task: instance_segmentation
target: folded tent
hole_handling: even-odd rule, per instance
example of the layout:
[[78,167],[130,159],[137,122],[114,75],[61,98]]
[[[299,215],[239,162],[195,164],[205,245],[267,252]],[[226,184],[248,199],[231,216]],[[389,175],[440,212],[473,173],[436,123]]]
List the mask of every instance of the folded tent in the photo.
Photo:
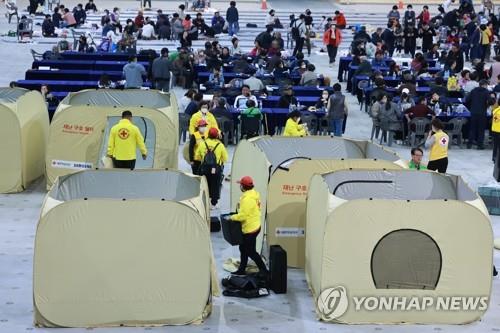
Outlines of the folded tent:
[[0,193],[22,192],[30,182],[44,175],[46,145],[47,141],[49,122],[46,104],[40,92],[17,88],[0,88],[0,153],[3,157],[0,178]]
[[48,188],[57,177],[81,170],[103,167],[101,160],[106,154],[110,128],[121,119],[121,113],[126,110],[131,111],[134,117],[133,121],[140,129],[148,149],[148,160],[142,161],[138,152],[136,168],[177,168],[178,156],[178,108],[175,94],[164,93],[156,90],[141,90],[137,89],[121,90],[86,90],[69,94],[61,103],[56,111],[50,126],[49,142],[46,161],[47,184]]
[[205,178],[185,174],[177,171],[157,170],[90,170],[59,177],[46,197],[37,229],[35,245],[33,294],[36,325],[47,327],[97,327],[108,326],[177,325],[200,322],[210,314],[212,294],[218,293],[218,289],[210,238],[208,193]]
[[287,253],[287,262],[289,267],[305,268],[305,248],[306,200],[310,178],[315,174],[321,174],[346,169],[366,169],[393,170],[402,169],[401,165],[387,160],[367,159],[294,159],[275,169],[269,182],[268,189],[267,212],[266,220],[267,228],[267,240],[268,244],[283,246]]
[[[231,210],[235,211],[241,195],[240,186],[236,182],[243,176],[251,176],[254,181],[256,190],[260,193],[262,213],[262,221],[264,221],[267,207],[268,191],[268,184],[272,178],[275,171],[284,164],[295,159],[360,159],[364,158],[385,160],[405,165],[396,154],[368,141],[359,141],[343,138],[324,136],[292,137],[274,136],[276,137],[263,136],[240,141],[233,155],[231,174],[232,180],[230,190],[230,202]],[[260,233],[257,243],[260,250],[264,233]]]
[[[468,187],[460,177],[429,172],[419,172],[411,170],[343,170],[312,177],[307,198],[306,253],[306,276],[315,300],[324,292],[330,292],[330,288],[343,287],[349,304],[345,313],[332,321],[352,324],[371,323],[420,323],[461,324],[471,322],[480,318],[486,309],[445,311],[432,308],[425,311],[415,308],[388,311],[383,307],[372,310],[362,307],[357,311],[353,298],[396,296],[408,300],[412,297],[432,297],[435,306],[440,296],[445,303],[447,297],[489,297],[491,293],[493,236],[487,211],[479,196]],[[315,301],[317,314],[323,320],[329,320],[319,303]]]

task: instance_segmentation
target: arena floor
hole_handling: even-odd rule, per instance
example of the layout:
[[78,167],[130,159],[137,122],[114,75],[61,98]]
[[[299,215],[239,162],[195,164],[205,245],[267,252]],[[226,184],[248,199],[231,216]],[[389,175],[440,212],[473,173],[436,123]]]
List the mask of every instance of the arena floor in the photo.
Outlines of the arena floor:
[[[289,269],[288,274],[288,293],[284,295],[273,295],[264,298],[248,300],[223,297],[216,297],[212,314],[202,325],[194,326],[141,328],[91,329],[96,332],[132,332],[151,331],[174,332],[215,332],[228,333],[283,332],[290,333],[313,332],[371,332],[376,331],[404,333],[447,332],[500,332],[500,283],[498,278],[493,279],[493,290],[489,309],[482,320],[471,324],[458,326],[444,325],[359,325],[353,326],[322,323],[316,320],[313,301],[307,286],[303,270]],[[28,331],[45,332],[83,332],[89,329],[37,329],[33,325],[32,282],[32,264],[35,232],[41,204],[45,194],[45,185],[43,181],[39,181],[21,194],[0,195],[0,332],[15,333]],[[475,190],[478,186],[495,183],[492,176],[491,150],[480,151],[453,148],[450,152],[449,173],[461,175]],[[32,60],[28,49],[33,48],[42,51],[46,48],[30,44],[6,44],[0,42],[0,85],[5,86],[10,81],[22,78],[25,70],[29,68]],[[371,128],[371,121],[349,95],[350,107],[346,136],[359,139],[368,139]],[[219,233],[212,235],[220,279],[227,273],[221,269],[223,260],[238,253],[236,249],[228,245]],[[317,71],[336,78],[336,69],[328,68],[326,56],[315,54],[309,59],[317,65]],[[228,183],[224,183],[220,212],[228,212]],[[500,218],[492,216],[492,226],[496,236],[500,238]],[[404,158],[409,158],[409,148],[396,145],[392,148]],[[375,11],[386,12],[385,8],[360,6],[359,10],[368,13]],[[5,21],[1,8],[0,33],[9,29]],[[275,2],[275,8],[288,8],[299,5]],[[170,2],[162,2],[162,8],[172,8],[177,7]],[[495,250],[495,263],[500,267],[500,253]],[[179,155],[181,169],[188,170],[188,166]],[[111,7],[119,1],[98,1],[107,4]],[[137,2],[123,1],[128,5],[137,7]],[[320,2],[315,1],[310,4],[318,7],[322,6]],[[358,8],[347,7],[346,11],[358,11]],[[175,89],[176,94],[181,97],[182,91]],[[232,156],[233,147],[228,148]],[[226,165],[226,170],[230,170],[230,165]]]

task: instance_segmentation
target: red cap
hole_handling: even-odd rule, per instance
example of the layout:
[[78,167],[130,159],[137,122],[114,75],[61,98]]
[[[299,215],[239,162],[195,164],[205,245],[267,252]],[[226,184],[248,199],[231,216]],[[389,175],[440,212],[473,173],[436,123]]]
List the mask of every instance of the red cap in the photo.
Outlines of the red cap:
[[211,129],[210,127],[208,134],[210,138],[217,138],[219,136],[219,132],[217,128],[213,127]]
[[205,119],[202,119],[198,120],[197,126],[200,127],[207,126],[208,124],[206,120]]
[[254,186],[253,181],[253,179],[249,176],[244,176],[238,181],[236,182],[244,186],[249,187]]

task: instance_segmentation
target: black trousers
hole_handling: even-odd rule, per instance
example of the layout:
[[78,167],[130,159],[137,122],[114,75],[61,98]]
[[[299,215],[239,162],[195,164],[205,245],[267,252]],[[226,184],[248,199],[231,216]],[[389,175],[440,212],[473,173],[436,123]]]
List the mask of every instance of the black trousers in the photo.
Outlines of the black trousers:
[[213,205],[217,205],[219,198],[220,200],[220,195],[222,176],[223,173],[221,169],[220,171],[216,171],[216,173],[215,174],[211,174],[205,175],[207,181],[211,203]]
[[257,231],[249,234],[243,234],[242,242],[239,246],[240,254],[240,264],[237,272],[240,274],[244,274],[248,263],[248,258],[250,258],[256,263],[258,267],[260,272],[267,272],[267,268],[261,257],[256,250],[256,241],[257,237],[260,232],[260,227]]
[[293,56],[294,56],[298,53],[296,52],[302,52],[304,44],[305,39],[301,37],[295,40],[295,47],[293,52]]
[[144,0],[143,3],[143,7],[146,7],[146,3],[150,4],[149,5],[149,8],[151,8],[151,0]]
[[470,147],[473,143],[475,141],[478,147],[483,147],[484,143],[484,136],[487,120],[485,115],[478,115],[472,114],[469,120],[470,121],[469,126],[468,141],[467,145]]
[[136,160],[119,160],[113,159],[113,162],[114,168],[118,168],[129,169],[133,170],[135,167]]
[[500,132],[494,132],[492,131],[491,133],[493,137],[493,150],[492,159],[494,163],[498,153],[498,149],[500,149]]
[[447,168],[448,164],[448,159],[447,157],[436,160],[430,161],[429,160],[427,167],[428,170],[437,171],[440,173],[446,173]]
[[329,58],[329,63],[331,64],[335,62],[338,49],[339,48],[332,45],[327,45],[327,50]]

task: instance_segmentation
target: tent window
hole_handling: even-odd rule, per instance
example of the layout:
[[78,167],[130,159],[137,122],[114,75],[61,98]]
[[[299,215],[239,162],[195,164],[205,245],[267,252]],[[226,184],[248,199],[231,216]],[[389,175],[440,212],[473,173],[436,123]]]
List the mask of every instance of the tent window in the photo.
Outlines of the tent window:
[[371,261],[371,270],[374,283],[377,289],[417,289],[434,290],[439,281],[442,265],[442,259],[441,252],[436,242],[428,235],[418,230],[406,229],[402,229],[388,233],[378,242],[373,251]]
[[[156,131],[154,123],[149,119],[144,117],[140,117],[134,116],[132,122],[138,127],[142,134],[145,140],[145,144],[148,151],[148,155],[146,160],[142,159],[139,149],[137,149],[136,168],[141,169],[148,168],[152,168],[154,159],[156,138]],[[102,157],[106,155],[107,151],[107,146],[109,138],[109,134],[112,127],[120,121],[121,117],[117,116],[110,116],[107,120],[107,124],[103,138],[101,146],[101,151],[99,156]],[[99,164],[100,168],[105,167],[100,159]]]

